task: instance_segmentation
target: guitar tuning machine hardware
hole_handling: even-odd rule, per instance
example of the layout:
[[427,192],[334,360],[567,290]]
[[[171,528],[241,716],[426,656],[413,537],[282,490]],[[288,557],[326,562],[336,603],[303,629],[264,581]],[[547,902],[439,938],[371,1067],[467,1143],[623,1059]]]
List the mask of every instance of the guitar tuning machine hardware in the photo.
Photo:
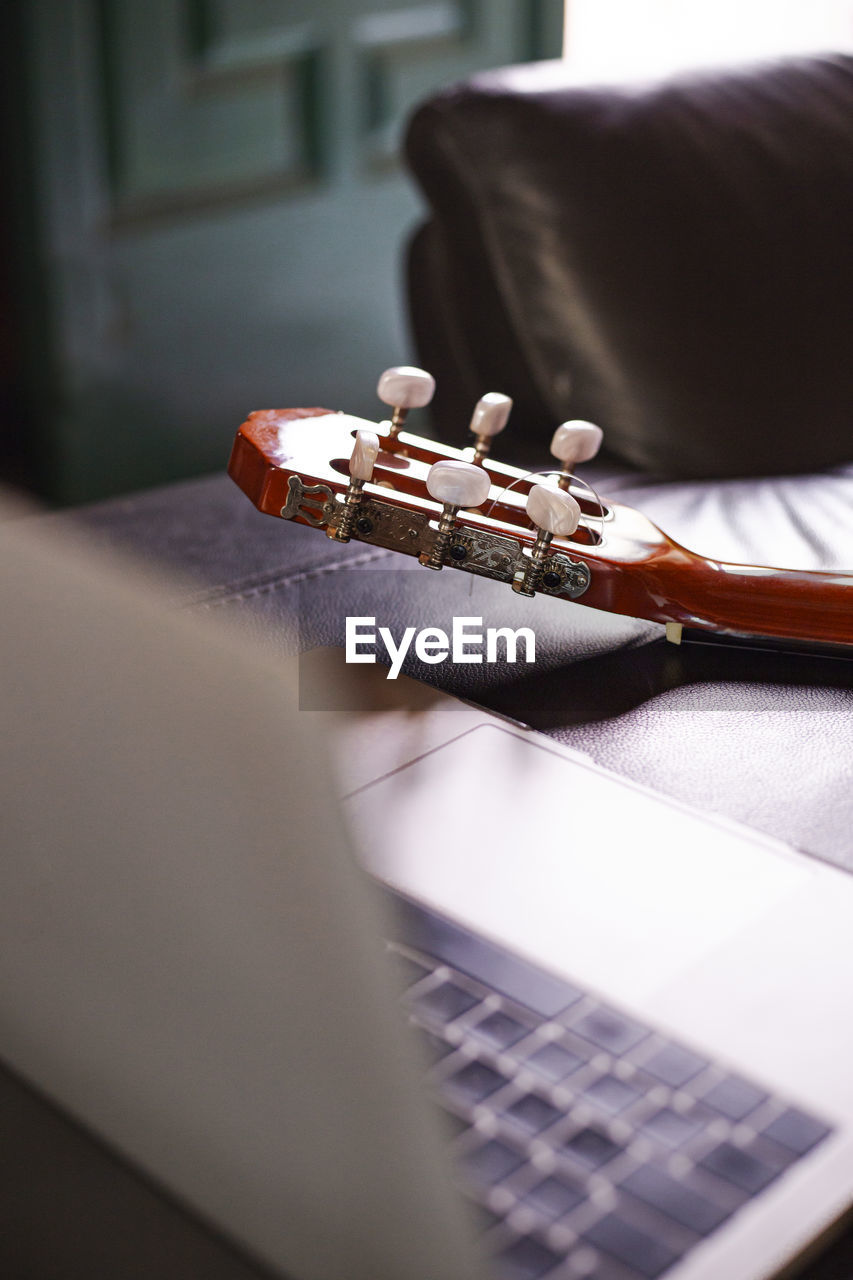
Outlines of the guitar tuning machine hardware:
[[[553,536],[569,537],[577,528],[581,514],[579,504],[571,495],[558,488],[552,488],[540,481],[532,486],[528,495],[526,506],[527,513],[537,530],[536,540],[524,567],[518,570],[514,576],[512,585],[514,592],[527,596],[533,596],[541,582],[548,587],[560,586],[560,579],[557,573],[546,569],[550,544]],[[552,575],[555,581],[548,580]]]
[[481,464],[490,451],[492,439],[505,428],[513,405],[512,398],[498,392],[489,392],[480,399],[474,409],[469,428],[475,439],[474,464]]
[[380,377],[377,388],[377,396],[393,410],[385,442],[395,439],[405,422],[409,410],[427,406],[432,400],[435,389],[435,380],[427,371],[413,367],[402,366],[389,368]]
[[[422,563],[434,559],[438,534],[428,512],[400,507],[373,494],[363,493],[361,484],[353,487],[361,494],[359,501],[349,506],[325,484],[308,484],[301,476],[291,474],[288,481],[287,500],[280,512],[282,518],[295,519],[315,527],[326,526],[326,534],[332,538],[343,517],[349,521],[349,537],[371,545],[419,557]],[[441,564],[452,565],[475,575],[510,584],[528,560],[518,539],[507,533],[460,525],[454,521],[456,504],[450,504],[448,538],[435,556]],[[565,599],[576,599],[583,595],[591,583],[589,565],[560,551],[547,556],[536,590]],[[454,466],[467,467],[476,472],[482,483],[487,479],[487,472],[470,464],[454,462]]]
[[468,553],[462,542],[453,544],[453,536],[456,526],[456,516],[460,507],[479,507],[487,498],[490,486],[489,474],[473,464],[454,460],[438,461],[430,468],[426,484],[430,496],[443,505],[438,527],[438,532],[431,550],[422,552],[419,556],[419,562],[426,567],[440,570],[448,557],[452,560],[462,562]]
[[359,429],[355,435],[355,443],[349,464],[350,482],[344,498],[339,518],[336,524],[328,524],[326,532],[331,539],[341,542],[349,541],[352,533],[353,523],[362,524],[356,520],[363,498],[364,484],[371,479],[379,448],[379,437],[373,432]]
[[557,427],[551,441],[550,452],[562,465],[562,472],[557,481],[559,488],[568,492],[574,467],[595,457],[602,443],[603,435],[601,428],[594,424],[581,420],[570,420]]
[[305,522],[315,527],[320,527],[334,517],[337,504],[332,489],[323,484],[306,484],[300,476],[294,474],[289,477],[288,484],[287,499],[280,512],[282,519],[293,519],[300,518]]

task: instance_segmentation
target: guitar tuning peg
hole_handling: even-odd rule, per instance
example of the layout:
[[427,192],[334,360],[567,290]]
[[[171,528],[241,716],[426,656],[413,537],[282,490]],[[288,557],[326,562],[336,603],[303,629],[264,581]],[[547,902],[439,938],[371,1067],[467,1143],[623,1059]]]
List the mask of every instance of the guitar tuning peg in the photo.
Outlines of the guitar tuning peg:
[[471,463],[453,460],[445,460],[434,463],[429,472],[426,483],[428,494],[443,505],[436,540],[431,551],[421,553],[419,559],[421,564],[432,569],[441,569],[449,548],[452,559],[465,559],[465,549],[460,547],[462,555],[454,556],[455,548],[450,546],[457,513],[460,507],[479,507],[487,498],[491,482],[487,472]]
[[327,527],[327,535],[336,541],[346,542],[350,540],[352,526],[359,506],[362,500],[364,484],[371,479],[379,448],[379,438],[375,432],[359,429],[355,434],[355,442],[349,465],[350,483],[347,489],[337,525]]
[[403,425],[409,409],[425,407],[431,402],[435,389],[435,380],[427,371],[413,367],[401,366],[388,369],[380,376],[377,388],[378,397],[393,410],[387,438],[394,439]]
[[512,398],[498,392],[489,392],[480,399],[474,409],[470,424],[470,430],[475,437],[476,445],[473,463],[481,463],[490,450],[492,439],[505,428],[513,405]]
[[550,545],[553,536],[569,537],[577,529],[581,513],[580,506],[572,496],[560,488],[553,488],[542,482],[532,484],[526,503],[527,514],[537,529],[537,537],[525,567],[516,573],[512,585],[515,592],[528,596],[533,596],[542,576]]
[[371,479],[379,449],[379,439],[377,433],[361,429],[355,432],[355,443],[349,465],[349,472],[353,482],[358,482],[362,485]]
[[550,449],[553,456],[562,463],[563,474],[558,479],[559,487],[563,490],[568,490],[572,471],[578,464],[590,460],[598,453],[603,437],[602,429],[594,424],[581,420],[571,420],[557,427],[552,438]]

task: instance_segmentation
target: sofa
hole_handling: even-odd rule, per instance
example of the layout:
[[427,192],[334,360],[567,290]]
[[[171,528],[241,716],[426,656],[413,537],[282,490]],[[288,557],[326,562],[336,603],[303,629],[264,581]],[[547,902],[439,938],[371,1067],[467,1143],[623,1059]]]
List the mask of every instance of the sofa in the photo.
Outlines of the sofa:
[[[853,60],[830,56],[650,85],[587,87],[552,65],[490,73],[437,96],[414,115],[407,140],[408,161],[428,200],[429,218],[410,244],[408,286],[419,359],[438,377],[433,430],[462,444],[473,402],[486,390],[503,390],[515,399],[513,420],[494,452],[532,467],[548,465],[548,435],[563,418],[591,418],[605,428],[606,451],[582,472],[606,497],[636,506],[678,540],[705,554],[737,562],[844,571],[853,567],[853,362],[849,362],[851,264]],[[84,526],[97,540],[171,573],[175,607],[232,616],[280,653],[342,643],[345,615],[375,613],[423,627],[438,609],[536,626],[536,666],[407,666],[404,670],[552,736],[627,777],[780,838],[804,853],[853,870],[853,662],[841,656],[667,643],[661,625],[541,597],[523,601],[503,586],[454,573],[428,574],[380,548],[335,543],[310,528],[262,517],[223,473],[45,518]],[[852,1236],[806,1269],[811,1280],[852,1274]]]

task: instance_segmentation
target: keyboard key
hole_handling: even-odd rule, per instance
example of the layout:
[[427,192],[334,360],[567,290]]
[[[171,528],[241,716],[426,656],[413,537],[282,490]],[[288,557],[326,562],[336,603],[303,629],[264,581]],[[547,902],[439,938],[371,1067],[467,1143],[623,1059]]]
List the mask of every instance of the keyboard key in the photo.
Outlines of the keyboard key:
[[504,1280],[538,1280],[552,1270],[563,1260],[561,1256],[555,1253],[539,1242],[529,1237],[522,1237],[500,1255],[498,1261],[500,1277]]
[[668,1044],[659,1050],[647,1061],[643,1064],[643,1069],[673,1088],[680,1088],[709,1065],[707,1060],[692,1052],[676,1044]]
[[545,1018],[553,1018],[580,1000],[583,993],[566,981],[523,960],[499,945],[491,942],[413,902],[394,897],[394,912],[400,933],[413,948],[483,982],[491,988]]
[[526,1064],[545,1078],[555,1083],[562,1080],[582,1064],[583,1060],[578,1056],[559,1044],[553,1042],[544,1046],[526,1060]]
[[607,1008],[602,1007],[587,1014],[572,1026],[572,1030],[600,1047],[617,1056],[626,1052],[633,1047],[649,1034],[648,1029],[623,1015]]
[[587,1194],[586,1189],[580,1185],[569,1182],[565,1177],[549,1176],[532,1188],[525,1197],[525,1201],[544,1215],[555,1219],[568,1213],[584,1200]]
[[503,1012],[495,1012],[488,1016],[471,1029],[471,1034],[484,1041],[491,1046],[500,1049],[508,1048],[529,1033],[530,1028]]
[[641,1097],[641,1092],[610,1074],[601,1077],[588,1086],[583,1092],[583,1097],[592,1101],[605,1110],[612,1113],[618,1113]]
[[491,1185],[500,1181],[519,1168],[525,1163],[525,1157],[512,1148],[496,1139],[493,1139],[463,1157],[463,1166],[469,1175],[479,1182]]
[[588,1126],[577,1132],[563,1143],[562,1149],[590,1169],[597,1169],[622,1152],[623,1148],[600,1130],[592,1126]]
[[808,1152],[831,1132],[827,1126],[795,1108],[790,1108],[781,1114],[763,1130],[765,1136],[782,1145],[799,1156]]
[[531,1134],[540,1132],[563,1117],[564,1113],[534,1093],[529,1093],[520,1098],[504,1112],[506,1118]]
[[591,1244],[621,1261],[648,1280],[654,1280],[675,1262],[679,1255],[660,1240],[646,1234],[623,1220],[615,1214],[609,1214],[586,1231],[585,1237]]
[[472,1061],[442,1084],[441,1091],[461,1101],[474,1105],[489,1097],[508,1082],[506,1077],[486,1064],[478,1061]]
[[681,1114],[670,1108],[663,1108],[644,1121],[641,1127],[642,1133],[670,1147],[677,1147],[697,1134],[702,1128],[701,1121]]
[[715,1230],[729,1215],[727,1211],[681,1181],[677,1181],[662,1170],[652,1165],[645,1165],[634,1171],[622,1184],[623,1188],[647,1204],[700,1235],[706,1235]]
[[709,1152],[699,1163],[705,1169],[751,1195],[756,1194],[767,1186],[781,1170],[772,1167],[746,1150],[724,1142]]
[[416,998],[414,1003],[417,1010],[445,1023],[454,1020],[478,1004],[480,999],[452,982],[446,982]]
[[703,1097],[703,1101],[735,1122],[741,1121],[761,1103],[765,1101],[768,1095],[751,1083],[735,1075],[731,1075],[724,1078]]
[[[581,1000],[583,993],[563,980],[507,955],[503,964],[496,966],[489,979],[489,985],[493,985],[495,990],[544,1018],[553,1018]],[[472,973],[477,976],[478,971],[471,969]]]

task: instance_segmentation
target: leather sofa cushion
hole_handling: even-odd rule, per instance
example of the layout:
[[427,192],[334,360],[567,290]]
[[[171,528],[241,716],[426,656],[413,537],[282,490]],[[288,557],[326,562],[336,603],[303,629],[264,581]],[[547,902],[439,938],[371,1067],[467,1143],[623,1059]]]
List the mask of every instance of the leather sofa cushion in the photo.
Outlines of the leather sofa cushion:
[[[838,55],[794,60],[724,73],[702,73],[657,84],[597,88],[577,85],[560,63],[486,74],[433,98],[412,117],[407,144],[408,160],[433,209],[428,241],[415,244],[413,288],[430,290],[426,275],[440,270],[458,347],[466,347],[483,391],[491,384],[516,396],[524,428],[543,437],[566,417],[588,417],[604,426],[610,451],[638,466],[682,477],[795,473],[843,463],[853,458],[851,332],[853,328],[853,154],[849,145],[853,102],[853,58]],[[422,358],[429,358],[431,343],[417,295],[412,301]]]
[[[503,585],[449,570],[431,574],[407,557],[356,542],[341,545],[306,527],[262,516],[225,476],[160,489],[50,518],[63,525],[80,522],[100,540],[186,577],[177,599],[187,607],[226,615],[279,654],[343,643],[346,615],[374,615],[398,635],[403,626],[447,625],[450,616],[482,615],[485,626],[533,626],[536,636],[536,666],[423,665],[409,655],[404,672],[528,724],[622,774],[685,801],[736,819],[852,870],[853,790],[849,783],[853,748],[853,661],[666,644],[661,626],[542,597],[525,601]],[[596,466],[586,472],[608,498],[634,504],[670,533],[706,555],[743,561],[784,563],[806,569],[849,568],[853,563],[853,467],[799,480],[674,484]]]

